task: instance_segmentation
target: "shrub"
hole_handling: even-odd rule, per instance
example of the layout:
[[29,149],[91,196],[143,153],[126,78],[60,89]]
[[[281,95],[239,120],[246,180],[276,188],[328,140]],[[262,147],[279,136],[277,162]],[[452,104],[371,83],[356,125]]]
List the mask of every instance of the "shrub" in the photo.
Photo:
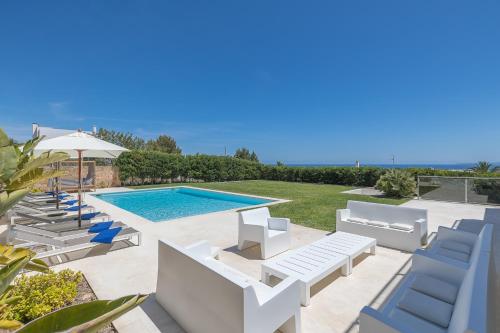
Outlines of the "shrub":
[[259,179],[261,175],[261,164],[256,162],[246,160],[227,156],[216,156],[200,154],[185,156],[154,151],[132,151],[121,154],[116,163],[120,171],[120,179],[127,184],[143,184],[147,183],[154,184],[163,183],[177,180],[179,178],[185,181],[229,181],[240,180]]
[[16,303],[7,309],[7,319],[20,321],[26,323],[39,317],[71,303],[77,297],[77,287],[82,279],[82,273],[66,269],[56,273],[52,271],[46,274],[26,275],[22,275],[15,280],[9,296],[14,297],[20,296],[20,300]]
[[380,177],[375,186],[375,188],[383,192],[390,197],[395,197],[399,198],[413,196],[416,190],[416,183],[414,177],[408,172],[403,170],[397,169],[390,169],[385,174]]

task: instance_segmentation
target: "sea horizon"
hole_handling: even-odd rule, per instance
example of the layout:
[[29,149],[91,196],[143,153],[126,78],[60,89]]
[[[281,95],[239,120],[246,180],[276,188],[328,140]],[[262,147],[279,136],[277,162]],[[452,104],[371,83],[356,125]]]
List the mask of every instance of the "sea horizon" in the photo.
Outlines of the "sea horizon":
[[[414,168],[427,168],[443,170],[466,170],[471,168],[477,163],[397,163],[393,164],[391,163],[387,164],[381,163],[368,163],[362,164],[361,162],[360,167],[370,167],[393,168],[399,168],[403,169]],[[285,163],[286,166],[307,167],[348,167],[355,166],[355,163]],[[492,165],[495,166],[499,166],[500,162],[493,162]]]

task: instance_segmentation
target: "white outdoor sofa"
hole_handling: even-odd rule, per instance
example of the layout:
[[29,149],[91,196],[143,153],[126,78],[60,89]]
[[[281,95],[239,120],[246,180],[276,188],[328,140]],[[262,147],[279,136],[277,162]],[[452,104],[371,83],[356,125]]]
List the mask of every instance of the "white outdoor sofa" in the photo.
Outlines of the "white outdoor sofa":
[[413,255],[411,271],[378,311],[370,307],[364,307],[360,314],[360,333],[462,333],[495,333],[494,322],[494,274],[492,252],[492,228],[483,231],[477,241],[478,245],[472,253],[470,259],[470,264],[466,267],[447,260],[439,260],[427,255],[422,255],[425,251],[418,251]]
[[380,245],[401,250],[412,252],[419,248],[427,243],[427,210],[373,203],[353,201],[348,201],[347,208],[343,209],[337,210],[337,218],[336,227],[337,231],[342,231],[361,235],[377,239],[377,245]]
[[260,245],[262,259],[267,259],[290,249],[291,245],[291,239],[290,220],[287,218],[272,218],[267,207],[253,209],[239,212],[238,239],[238,247],[239,251],[259,243]]
[[261,283],[213,258],[213,252],[207,241],[200,242],[185,248],[164,240],[159,240],[158,275],[156,297],[158,302],[186,332],[195,333],[272,333],[279,329],[284,333],[301,332],[299,285],[297,280],[292,278],[286,279],[273,288]]
[[426,251],[418,250],[421,254],[443,261],[467,268],[469,267],[471,259],[476,251],[489,251],[492,247],[493,237],[488,235],[493,234],[493,224],[485,224],[479,234],[439,226],[436,237]]

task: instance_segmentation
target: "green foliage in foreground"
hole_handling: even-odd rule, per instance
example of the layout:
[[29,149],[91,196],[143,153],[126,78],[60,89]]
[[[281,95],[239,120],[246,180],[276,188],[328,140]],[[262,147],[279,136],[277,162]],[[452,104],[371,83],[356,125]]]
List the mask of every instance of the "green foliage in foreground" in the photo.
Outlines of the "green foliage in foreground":
[[[50,272],[47,266],[43,261],[34,258],[36,254],[32,250],[21,248],[14,248],[13,246],[0,244],[0,299],[0,331],[7,331],[16,330],[16,333],[67,332],[92,333],[105,326],[112,321],[145,301],[147,295],[130,295],[111,301],[106,300],[96,301],[71,306],[60,309],[43,316],[23,326],[20,321],[8,319],[10,308],[23,302],[23,294],[13,294],[15,288],[10,284],[23,269],[46,273]],[[36,283],[31,285],[35,294],[42,289]],[[34,281],[46,281],[42,278]]]
[[44,153],[37,157],[34,156],[33,151],[36,146],[42,138],[34,139],[28,141],[21,147],[13,142],[0,127],[0,217],[4,214],[27,194],[33,187],[37,183],[46,179],[56,177],[62,173],[58,171],[45,171],[43,167],[50,164],[65,160],[70,157],[66,153],[56,152],[50,152]]
[[390,170],[380,177],[375,186],[375,188],[381,191],[390,197],[401,198],[414,196],[416,192],[416,183],[413,176],[408,172],[398,169]]
[[[291,202],[275,205],[270,207],[271,212],[274,216],[291,218],[293,223],[313,228],[329,231],[335,231],[336,215],[336,210],[345,208],[348,200],[353,200],[374,202],[397,205],[405,202],[405,199],[392,199],[340,193],[353,188],[347,186],[298,183],[273,181],[239,181],[237,182],[185,184],[189,186],[246,194],[279,198],[292,200]],[[166,184],[163,185],[136,186],[132,188],[141,188],[171,186],[176,186],[182,184]]]
[[25,323],[47,314],[55,310],[68,305],[76,298],[78,290],[78,285],[82,279],[82,273],[66,269],[56,273],[52,271],[46,274],[26,275],[22,275],[15,280],[10,291],[11,297],[18,297],[21,299],[6,311],[8,320],[16,320]]
[[112,301],[106,300],[98,300],[86,303],[70,306],[54,312],[31,322],[19,329],[16,333],[64,332],[87,333],[94,333],[122,315],[144,302],[148,295],[131,295],[122,297]]

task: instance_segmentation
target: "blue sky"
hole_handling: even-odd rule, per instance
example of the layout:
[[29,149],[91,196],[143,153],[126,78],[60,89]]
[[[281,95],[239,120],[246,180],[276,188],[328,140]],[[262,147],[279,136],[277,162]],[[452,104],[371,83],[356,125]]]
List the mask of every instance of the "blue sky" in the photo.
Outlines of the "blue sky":
[[496,1],[211,1],[47,1],[1,1],[0,9],[0,125],[19,140],[29,136],[32,122],[54,127],[90,129],[92,125],[129,132],[148,138],[164,133],[174,136],[185,153],[223,154],[225,145],[230,153],[242,145],[255,150],[262,160],[269,162],[280,160],[292,163],[350,163],[356,160],[366,163],[389,163],[393,153],[399,163],[500,161],[500,3]]

